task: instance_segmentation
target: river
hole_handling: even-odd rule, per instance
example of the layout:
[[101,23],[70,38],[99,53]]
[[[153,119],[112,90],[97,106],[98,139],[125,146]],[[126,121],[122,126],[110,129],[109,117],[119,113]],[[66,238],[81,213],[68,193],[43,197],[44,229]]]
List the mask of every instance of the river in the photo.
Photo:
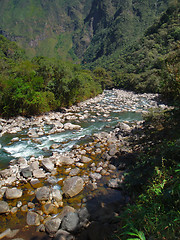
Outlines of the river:
[[[28,210],[39,212],[43,208],[37,201],[34,195],[36,189],[45,185],[53,189],[58,189],[62,191],[63,180],[69,177],[69,172],[75,168],[78,171],[76,175],[83,178],[86,186],[82,192],[73,198],[68,199],[64,198],[63,203],[64,206],[70,205],[76,208],[80,208],[88,205],[95,213],[99,202],[108,204],[112,201],[122,201],[122,194],[120,191],[108,188],[106,182],[113,178],[118,178],[120,173],[112,165],[106,171],[108,160],[104,163],[102,157],[103,153],[109,151],[107,144],[104,140],[101,141],[93,140],[93,136],[95,136],[99,133],[105,132],[110,134],[119,122],[123,122],[129,126],[142,121],[142,113],[146,113],[149,108],[156,107],[165,107],[161,103],[160,106],[156,100],[158,94],[137,94],[120,90],[112,89],[114,90],[106,90],[100,95],[92,99],[88,100],[61,112],[53,112],[47,113],[41,116],[36,116],[29,118],[21,117],[13,118],[8,120],[0,119],[0,127],[1,131],[0,140],[0,169],[6,169],[11,163],[11,169],[18,171],[14,175],[5,177],[1,176],[1,191],[12,185],[22,189],[23,193],[23,197],[11,201],[2,196],[4,200],[8,202],[10,209],[17,208],[15,214],[13,213],[6,215],[0,215],[1,223],[0,232],[8,228],[16,228],[21,229],[18,236],[28,240],[33,238],[31,227],[27,227],[25,222],[26,212],[22,212],[21,207],[16,207],[19,201],[24,206],[30,206],[29,202],[33,202],[36,206]],[[57,159],[51,156],[60,156],[57,154],[73,154],[68,156],[76,159],[73,166],[68,167],[64,166],[60,167],[56,166],[55,170],[50,173],[43,173],[45,177],[39,177],[37,186],[32,185],[32,177],[26,179],[19,175],[24,163],[27,168],[34,162],[42,161],[42,159],[48,157],[52,158],[55,164]],[[78,162],[83,155],[91,158],[92,163],[87,163]],[[108,136],[106,141],[111,140]],[[45,220],[47,216],[42,215]],[[30,229],[31,235],[27,229]],[[89,183],[91,187],[88,189]],[[88,203],[87,199],[91,200]],[[115,144],[111,142],[111,145]]]

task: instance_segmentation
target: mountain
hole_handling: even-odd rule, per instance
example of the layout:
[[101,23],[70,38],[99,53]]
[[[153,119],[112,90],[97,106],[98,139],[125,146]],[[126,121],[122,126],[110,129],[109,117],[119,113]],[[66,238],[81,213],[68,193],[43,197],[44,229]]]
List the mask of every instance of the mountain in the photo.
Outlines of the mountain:
[[108,56],[116,52],[125,48],[130,45],[138,39],[143,36],[146,29],[159,17],[161,13],[167,9],[169,1],[167,0],[150,0],[152,1],[144,0],[101,0],[97,1],[93,1],[92,7],[88,16],[86,17],[85,22],[87,25],[92,26],[92,31],[93,35],[92,40],[85,54],[84,58],[84,62],[88,63],[96,60],[101,57]]
[[123,88],[140,92],[158,92],[164,94],[165,97],[174,100],[180,100],[180,28],[180,3],[175,1],[161,16],[152,26],[147,29],[143,37],[131,45],[126,47],[124,50],[118,51],[108,56],[105,55],[98,59],[93,63],[89,64],[90,67],[100,66],[111,72],[111,73],[115,86],[119,88]]
[[7,37],[9,39],[17,42],[20,47],[25,48],[26,52],[29,57],[40,55],[51,57],[59,57],[62,59],[75,59],[77,58],[72,49],[73,43],[73,35],[83,27],[83,21],[90,9],[92,0],[29,0],[0,0],[0,33]]
[[40,56],[44,56],[76,61],[77,63],[84,58],[84,62],[91,62],[103,56],[107,56],[124,47],[132,43],[144,33],[145,29],[153,23],[157,16],[167,9],[169,0],[81,0],[0,0],[0,33],[9,39],[17,42],[19,46],[25,49],[26,53],[29,57]]

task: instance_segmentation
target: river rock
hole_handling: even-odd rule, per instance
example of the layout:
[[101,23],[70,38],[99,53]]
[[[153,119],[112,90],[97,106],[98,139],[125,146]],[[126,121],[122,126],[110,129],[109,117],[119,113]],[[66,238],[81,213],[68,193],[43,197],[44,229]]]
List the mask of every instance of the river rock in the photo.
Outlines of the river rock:
[[92,159],[88,157],[84,156],[81,157],[81,162],[86,163],[90,162],[91,160],[92,162]]
[[47,159],[43,159],[42,161],[42,165],[45,169],[46,170],[50,172],[54,170],[54,164],[51,160],[46,158]]
[[28,225],[32,226],[36,226],[40,225],[40,218],[39,214],[38,214],[34,212],[28,212],[27,215],[26,221]]
[[37,169],[33,171],[33,176],[36,178],[45,178],[45,176],[46,176],[44,171],[41,169]]
[[69,176],[76,176],[80,171],[80,169],[76,167],[77,168],[72,169],[69,174]]
[[61,229],[56,232],[58,233],[56,233],[54,238],[52,239],[55,240],[75,240],[74,236],[72,235],[68,232],[64,230]]
[[65,123],[64,125],[64,129],[67,130],[77,130],[81,129],[81,126],[70,123]]
[[38,188],[35,193],[36,197],[38,201],[48,201],[50,198],[50,189],[48,187],[44,186],[45,187]]
[[68,156],[59,155],[57,160],[56,163],[57,166],[60,166],[64,164],[65,165],[72,165],[75,161],[76,160]]
[[53,218],[51,219],[45,223],[45,229],[49,234],[53,234],[57,232],[60,226],[61,222],[62,221],[58,218]]
[[10,211],[8,203],[4,201],[0,201],[0,214],[7,213]]
[[61,202],[62,200],[62,196],[60,190],[56,189],[52,189],[52,198],[57,202]]
[[21,169],[21,174],[22,174],[24,178],[28,178],[32,177],[32,173],[30,169],[30,167],[26,167],[26,168]]
[[39,162],[37,161],[33,161],[35,162],[30,163],[30,168],[33,170],[38,170],[39,168]]
[[64,217],[65,215],[66,217],[67,213],[71,212],[75,212],[76,211],[73,207],[67,206],[65,206],[61,212],[60,215],[59,213],[57,217],[61,219],[61,221]]
[[77,176],[74,177],[73,177],[66,179],[63,183],[63,189],[62,189],[64,194],[65,194],[66,197],[71,197],[75,196],[83,190],[84,186],[84,182],[82,178]]
[[20,189],[14,188],[8,188],[5,193],[6,200],[7,199],[16,199],[21,197],[23,193],[24,192]]
[[118,178],[114,178],[116,179],[110,179],[107,185],[108,185],[108,187],[117,189],[122,188],[122,181]]
[[78,212],[71,212],[69,213],[64,217],[62,221],[61,226],[62,229],[67,231],[69,232],[73,232],[77,230],[79,225],[79,217],[77,213]]
[[44,204],[42,207],[43,212],[47,215],[52,214],[57,214],[57,206],[56,208],[55,204],[51,203],[46,203],[48,204]]
[[85,227],[89,221],[90,215],[86,207],[80,209],[79,208],[78,213],[80,224],[80,226]]
[[55,143],[51,145],[50,148],[51,149],[56,149],[60,147],[60,145],[59,144],[55,144]]
[[2,178],[6,178],[11,177],[12,173],[11,169],[4,169],[6,170],[2,170],[0,171],[0,175]]

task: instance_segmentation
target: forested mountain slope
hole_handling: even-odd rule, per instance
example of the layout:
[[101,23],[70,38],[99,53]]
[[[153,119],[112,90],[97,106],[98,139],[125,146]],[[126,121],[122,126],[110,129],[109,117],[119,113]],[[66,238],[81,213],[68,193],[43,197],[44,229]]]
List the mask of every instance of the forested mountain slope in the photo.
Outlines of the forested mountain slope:
[[59,57],[62,59],[77,59],[72,49],[73,43],[73,35],[81,29],[83,28],[83,20],[89,12],[92,0],[44,0],[0,0],[0,33],[7,37],[11,40],[15,40],[18,44],[20,46],[26,49],[26,53],[31,57],[38,55],[53,57]]
[[84,58],[84,62],[92,62],[99,58],[103,56],[107,56],[117,51],[125,48],[141,37],[146,29],[151,26],[154,21],[161,13],[167,9],[169,1],[167,0],[150,0],[152,1],[144,0],[97,0],[99,1],[94,0],[92,6],[91,10],[84,23],[91,25],[93,30],[93,37],[90,45],[85,54]]
[[143,37],[139,40],[124,49],[115,52],[109,56],[104,55],[93,63],[87,65],[92,68],[98,66],[104,67],[108,71],[112,72],[113,79],[116,87],[134,90],[144,92],[158,92],[163,93],[171,99],[179,98],[180,92],[180,20],[180,5],[178,2],[174,2],[151,27],[147,29]]
[[45,56],[78,61],[84,58],[84,62],[91,62],[104,55],[108,55],[116,51],[123,48],[133,42],[143,34],[147,27],[149,27],[154,21],[167,7],[170,0],[81,0],[20,0],[0,0],[0,33],[9,39],[17,42],[19,46],[24,48],[29,57],[40,56]]

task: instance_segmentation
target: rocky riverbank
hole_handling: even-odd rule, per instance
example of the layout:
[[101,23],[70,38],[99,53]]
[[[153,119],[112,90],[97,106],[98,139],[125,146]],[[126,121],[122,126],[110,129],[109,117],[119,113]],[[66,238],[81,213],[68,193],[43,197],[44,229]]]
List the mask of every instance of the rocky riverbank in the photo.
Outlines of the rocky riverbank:
[[[12,217],[16,222],[19,215],[23,216],[24,225],[31,226],[36,226],[36,231],[47,233],[49,237],[56,239],[75,239],[104,239],[97,234],[96,238],[91,228],[94,224],[94,228],[112,229],[116,220],[116,216],[120,213],[122,205],[128,203],[128,197],[125,193],[123,186],[124,174],[127,168],[135,159],[133,156],[131,147],[129,144],[129,138],[137,133],[143,126],[143,121],[128,122],[118,122],[110,131],[106,132],[105,131],[93,134],[91,141],[80,145],[76,144],[70,151],[62,153],[57,151],[59,144],[52,144],[48,149],[44,147],[43,151],[52,151],[49,157],[42,155],[37,157],[33,156],[27,159],[22,157],[11,160],[8,168],[0,171],[0,217],[5,226],[1,226],[1,231],[0,238],[7,237],[13,238],[21,235],[18,229],[9,230],[7,220]],[[50,113],[46,115],[30,118],[20,117],[8,120],[0,119],[0,125],[1,135],[10,134],[16,134],[27,128],[27,135],[26,137],[37,144],[41,144],[40,136],[51,135],[71,130],[78,131],[82,128],[81,121],[88,119],[93,123],[100,116],[104,118],[107,122],[111,122],[110,113],[113,111],[127,111],[144,112],[151,107],[157,107],[166,108],[165,104],[159,104],[155,99],[158,95],[148,94],[136,94],[119,90],[113,90],[113,96],[108,105],[105,99],[105,93],[95,98],[79,104],[68,109],[63,112]],[[97,201],[103,195],[114,194],[118,196],[108,202],[103,200]],[[12,137],[10,144],[24,140],[17,137]],[[52,128],[45,128],[48,124]],[[82,228],[87,230],[82,232]]]

